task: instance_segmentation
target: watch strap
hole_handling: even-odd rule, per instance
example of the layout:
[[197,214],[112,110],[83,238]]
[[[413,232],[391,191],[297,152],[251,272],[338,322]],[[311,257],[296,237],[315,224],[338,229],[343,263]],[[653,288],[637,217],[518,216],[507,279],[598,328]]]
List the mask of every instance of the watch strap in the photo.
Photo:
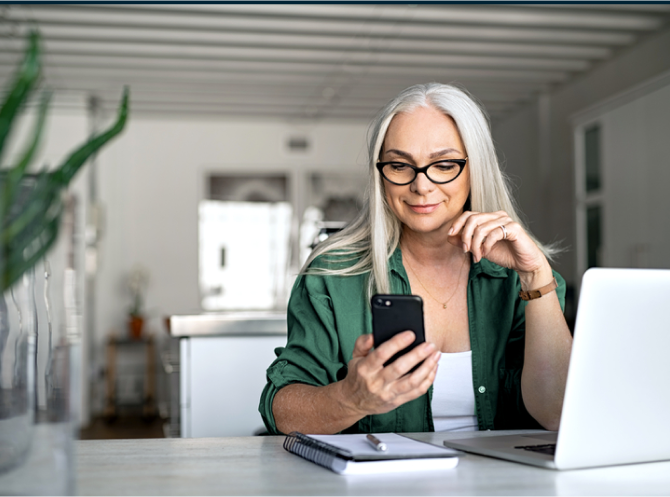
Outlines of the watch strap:
[[548,293],[554,290],[558,287],[558,283],[554,277],[550,283],[538,289],[534,290],[523,291],[523,290],[519,292],[519,296],[522,300],[527,301],[539,298]]

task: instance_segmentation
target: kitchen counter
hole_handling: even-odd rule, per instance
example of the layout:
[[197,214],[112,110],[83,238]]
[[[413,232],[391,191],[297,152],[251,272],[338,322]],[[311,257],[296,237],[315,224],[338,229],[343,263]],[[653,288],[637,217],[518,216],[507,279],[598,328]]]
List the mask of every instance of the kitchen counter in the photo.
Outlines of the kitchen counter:
[[287,331],[286,318],[286,312],[272,311],[255,311],[253,312],[230,312],[210,313],[194,315],[176,315],[170,317],[170,332],[173,337],[218,336],[222,335],[229,336],[249,336],[286,335]]

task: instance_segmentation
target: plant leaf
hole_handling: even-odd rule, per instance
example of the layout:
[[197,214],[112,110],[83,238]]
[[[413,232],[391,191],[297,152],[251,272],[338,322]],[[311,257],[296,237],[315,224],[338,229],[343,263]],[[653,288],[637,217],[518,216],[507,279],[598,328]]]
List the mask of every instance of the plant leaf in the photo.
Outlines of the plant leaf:
[[60,216],[57,216],[44,226],[44,228],[34,240],[39,243],[39,247],[27,258],[21,253],[16,253],[6,261],[4,265],[0,267],[0,289],[3,293],[15,283],[21,276],[26,271],[33,267],[36,262],[47,253],[57,238],[59,229]]
[[38,115],[34,125],[31,142],[24,151],[20,160],[11,170],[10,175],[19,176],[23,174],[32,160],[41,140],[42,136],[48,108],[51,98],[51,92],[47,91],[43,91],[41,96],[38,111]]
[[0,219],[4,219],[4,213],[8,211],[9,205],[11,205],[18,190],[21,179],[28,166],[33,158],[41,140],[49,102],[51,96],[50,92],[43,92],[40,103],[37,117],[32,134],[32,140],[26,147],[19,162],[13,167],[9,169],[4,179],[5,181],[2,206],[0,206]]
[[125,86],[119,107],[117,121],[105,131],[94,137],[70,155],[58,169],[54,173],[54,177],[59,181],[61,185],[66,185],[90,156],[94,153],[110,140],[120,133],[124,128],[128,113],[129,89]]
[[[44,126],[50,95],[43,93],[31,139],[23,151],[18,163],[11,168],[0,171],[0,292],[4,292],[10,287],[41,258],[47,253],[57,238],[63,207],[61,193],[88,158],[123,130],[128,115],[129,89],[125,87],[115,123],[105,131],[93,137],[67,157],[57,169],[51,172],[43,171],[34,176],[26,173],[34,158]],[[39,78],[41,65],[40,58],[39,34],[33,31],[29,37],[29,44],[24,61],[0,109],[0,158],[15,119]]]
[[40,51],[39,44],[40,38],[38,32],[34,31],[29,34],[29,47],[24,60],[18,73],[11,90],[8,93],[0,109],[0,164],[2,157],[2,153],[6,139],[9,134],[14,119],[39,77],[40,73]]
[[4,246],[9,247],[13,251],[13,245],[21,242],[22,235],[35,231],[39,230],[35,223],[48,216],[50,209],[58,199],[60,188],[54,186],[47,183],[43,186],[37,185],[25,201],[25,208],[4,227],[0,233],[0,243]]

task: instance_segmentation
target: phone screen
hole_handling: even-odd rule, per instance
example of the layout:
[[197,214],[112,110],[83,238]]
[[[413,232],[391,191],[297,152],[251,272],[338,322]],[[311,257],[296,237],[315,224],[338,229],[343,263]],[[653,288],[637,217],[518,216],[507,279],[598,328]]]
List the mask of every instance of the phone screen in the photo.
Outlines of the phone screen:
[[398,333],[409,330],[413,331],[416,336],[415,341],[410,345],[396,354],[383,365],[387,366],[399,357],[425,341],[423,310],[423,302],[420,296],[412,295],[374,295],[371,300],[374,346],[377,347],[394,336]]

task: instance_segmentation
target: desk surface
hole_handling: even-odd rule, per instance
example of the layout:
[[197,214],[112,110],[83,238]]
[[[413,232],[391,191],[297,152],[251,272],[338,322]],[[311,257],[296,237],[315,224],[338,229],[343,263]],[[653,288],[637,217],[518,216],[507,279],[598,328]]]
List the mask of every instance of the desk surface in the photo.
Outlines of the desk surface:
[[[457,468],[451,470],[385,475],[340,476],[285,451],[282,447],[284,437],[233,437],[227,438],[77,441],[77,492],[83,495],[435,495],[664,495],[670,494],[670,462],[653,463],[560,472],[473,455],[463,455]],[[472,436],[471,433],[431,433],[411,434],[414,438],[441,445],[444,439]],[[492,432],[481,432],[478,436],[489,436]]]

